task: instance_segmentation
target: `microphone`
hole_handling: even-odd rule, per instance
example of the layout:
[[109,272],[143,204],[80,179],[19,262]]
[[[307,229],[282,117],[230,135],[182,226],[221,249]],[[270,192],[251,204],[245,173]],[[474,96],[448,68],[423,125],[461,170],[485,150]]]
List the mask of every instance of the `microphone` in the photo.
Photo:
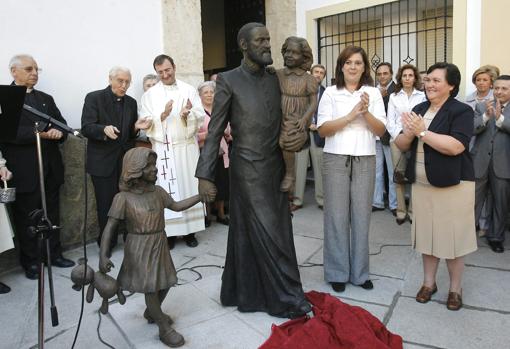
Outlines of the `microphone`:
[[34,108],[26,104],[23,104],[23,109],[24,109],[28,111],[58,128],[62,131],[73,135],[79,137],[81,136],[79,132],[74,130],[70,127],[64,123],[46,114],[41,112]]

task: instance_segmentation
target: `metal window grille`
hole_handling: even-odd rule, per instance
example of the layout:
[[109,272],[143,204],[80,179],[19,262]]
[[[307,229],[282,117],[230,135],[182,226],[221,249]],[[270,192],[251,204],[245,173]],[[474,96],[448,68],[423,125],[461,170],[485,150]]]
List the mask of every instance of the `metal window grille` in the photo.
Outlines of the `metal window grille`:
[[318,42],[318,61],[327,68],[327,81],[331,82],[334,77],[337,57],[346,46],[353,45],[362,47],[366,50],[373,72],[380,62],[388,62],[392,64],[395,73],[400,65],[409,63],[417,66],[419,71],[425,70],[431,65],[437,62],[451,61],[452,55],[452,45],[453,0],[402,0],[320,18],[317,22]]

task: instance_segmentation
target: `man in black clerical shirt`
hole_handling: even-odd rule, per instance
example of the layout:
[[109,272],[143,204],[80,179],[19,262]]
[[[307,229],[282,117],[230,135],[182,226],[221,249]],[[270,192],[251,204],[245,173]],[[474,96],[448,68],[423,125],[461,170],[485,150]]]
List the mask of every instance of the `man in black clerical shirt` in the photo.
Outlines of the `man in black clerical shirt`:
[[[104,89],[89,93],[85,98],[82,115],[81,126],[81,133],[88,138],[87,149],[87,159],[86,168],[91,177],[94,187],[96,199],[98,220],[100,229],[97,241],[100,245],[102,233],[108,220],[107,215],[114,197],[119,190],[118,185],[122,167],[122,160],[125,152],[134,146],[136,136],[140,128],[146,128],[146,120],[137,121],[137,105],[136,100],[126,94],[131,82],[131,74],[128,68],[121,67],[113,67],[109,73],[109,85]],[[117,238],[115,237],[110,246],[115,246]]]
[[[2,143],[0,147],[13,175],[11,186],[16,187],[16,200],[13,205],[13,220],[16,236],[19,243],[20,261],[28,279],[38,279],[38,257],[37,238],[29,232],[28,227],[34,224],[28,217],[31,212],[42,207],[39,182],[36,146],[36,138],[34,132],[34,121],[39,121],[39,129],[45,132],[40,132],[44,173],[47,210],[49,219],[53,225],[59,226],[59,188],[64,182],[64,168],[59,148],[59,144],[65,141],[67,135],[39,120],[35,120],[32,114],[24,110],[21,115],[17,136],[14,141]],[[33,88],[38,81],[39,68],[35,60],[30,55],[16,55],[11,60],[9,66],[15,85],[26,86],[27,92],[24,103],[64,123],[65,121],[51,96]],[[60,241],[59,230],[55,230],[50,237],[51,264],[58,267],[73,267],[74,262],[62,256]]]

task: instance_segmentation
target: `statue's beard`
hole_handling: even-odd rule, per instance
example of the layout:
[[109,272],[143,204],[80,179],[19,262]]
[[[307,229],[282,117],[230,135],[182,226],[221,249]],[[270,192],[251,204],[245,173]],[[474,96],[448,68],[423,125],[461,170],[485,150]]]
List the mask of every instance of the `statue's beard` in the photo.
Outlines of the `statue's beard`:
[[260,53],[256,52],[252,50],[248,50],[247,53],[249,58],[255,63],[261,66],[267,66],[272,64],[273,62],[270,50],[267,50]]

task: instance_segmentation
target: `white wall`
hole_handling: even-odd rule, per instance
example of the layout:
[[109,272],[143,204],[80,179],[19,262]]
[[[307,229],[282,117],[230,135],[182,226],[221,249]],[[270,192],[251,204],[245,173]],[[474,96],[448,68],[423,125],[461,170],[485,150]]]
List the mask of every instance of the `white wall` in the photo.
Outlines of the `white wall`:
[[298,37],[306,37],[307,33],[306,22],[306,12],[315,9],[327,6],[344,2],[348,1],[350,0],[296,0],[296,29]]
[[161,14],[161,0],[89,0],[83,1],[67,0],[0,0],[0,84],[8,84],[12,81],[8,68],[8,63],[13,54],[26,53],[33,55],[42,71],[37,88],[52,95],[62,113],[72,127],[79,128],[84,97],[89,92],[107,87],[108,82],[108,70],[115,65],[122,65],[131,69],[133,81],[128,94],[139,100],[142,93],[141,80],[147,73],[153,73],[152,62],[154,57],[163,52]]

